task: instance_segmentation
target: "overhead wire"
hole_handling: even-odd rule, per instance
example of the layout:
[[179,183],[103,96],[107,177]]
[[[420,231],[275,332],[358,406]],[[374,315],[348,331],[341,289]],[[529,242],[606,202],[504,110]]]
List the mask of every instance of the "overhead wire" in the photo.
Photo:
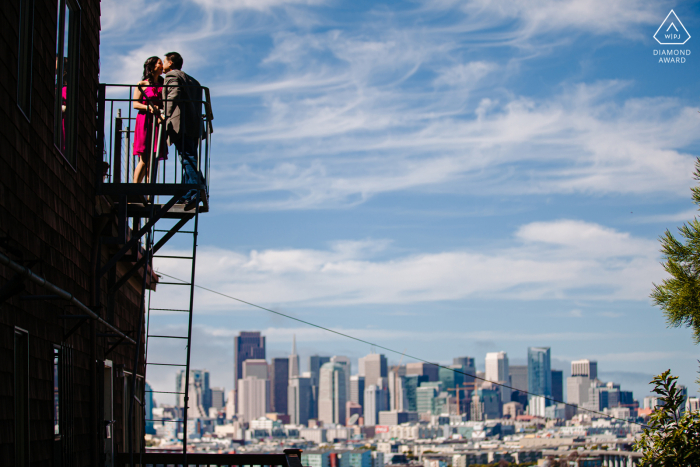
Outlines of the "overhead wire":
[[[511,386],[497,381],[492,381],[480,376],[471,374],[433,362],[399,351],[320,325],[265,307],[223,293],[200,285],[195,284],[195,287],[226,298],[260,309],[295,321],[350,339],[400,355],[408,357],[418,361],[424,363],[483,381],[529,395],[546,399],[556,403],[561,404],[604,417],[611,420],[616,420],[645,427],[645,424],[616,417],[601,412],[558,400],[550,396],[543,395],[517,388]],[[184,280],[157,270],[157,274],[186,283]]]

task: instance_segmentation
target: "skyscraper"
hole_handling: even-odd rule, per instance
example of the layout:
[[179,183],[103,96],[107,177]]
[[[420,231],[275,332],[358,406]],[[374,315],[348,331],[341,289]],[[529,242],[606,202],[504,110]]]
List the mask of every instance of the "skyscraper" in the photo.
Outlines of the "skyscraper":
[[288,379],[294,377],[299,376],[300,372],[299,363],[299,356],[297,355],[296,344],[296,339],[294,334],[293,339],[292,352],[288,359],[289,364],[288,367]]
[[551,370],[552,388],[552,398],[559,402],[563,402],[563,372],[560,370]]
[[346,398],[350,398],[350,388],[351,366],[351,361],[348,357],[344,356],[333,356],[330,360],[331,363],[337,363],[343,365],[345,368],[344,372],[345,376],[345,390]]
[[269,379],[269,367],[265,359],[249,359],[244,361],[242,365],[242,378],[250,377],[251,376],[260,379]]
[[234,372],[234,379],[237,380],[243,378],[243,370],[242,366],[244,361],[248,359],[266,359],[265,342],[265,337],[259,332],[251,332],[241,331],[239,336],[234,337],[234,359],[235,363]]
[[270,374],[271,379],[270,383],[271,389],[271,411],[278,413],[287,414],[288,400],[288,389],[291,371],[290,370],[292,356],[289,358],[273,358],[271,363]]
[[350,400],[362,406],[364,405],[364,400],[365,380],[363,376],[357,375],[352,375],[350,378]]
[[464,356],[466,357],[457,357],[453,358],[453,364],[462,366],[462,371],[465,373],[464,378],[464,383],[470,383],[474,381],[476,373],[475,361],[473,357]]
[[[188,396],[190,401],[189,406],[193,408],[197,411],[196,413],[208,414],[208,410],[211,405],[211,395],[209,383],[210,373],[206,370],[196,370],[190,370]],[[177,373],[176,382],[176,393],[184,393],[187,380],[185,377],[185,371],[183,369]],[[184,407],[184,394],[177,394],[177,407]]]
[[[495,352],[487,353],[485,359],[485,378],[489,381],[496,382],[507,386],[511,386],[508,359],[506,352],[500,351],[502,352]],[[511,398],[511,389],[504,386],[499,386],[498,389],[500,391],[501,401],[509,402]]]
[[388,410],[401,412],[405,411],[405,389],[403,384],[405,377],[400,374],[403,373],[402,369],[394,368],[389,373],[388,379],[389,401],[389,405]]
[[326,363],[330,362],[330,357],[314,355],[309,357],[309,369],[310,383],[311,399],[309,417],[310,419],[314,419],[318,418],[318,408],[319,386],[320,368]]
[[571,366],[571,377],[582,376],[587,377],[592,380],[597,378],[597,362],[586,359],[581,359],[583,360],[572,361]]
[[509,373],[511,380],[511,386],[521,391],[526,392],[528,391],[528,365],[509,365]]
[[[552,397],[552,383],[551,364],[550,347],[528,347],[528,388],[531,393],[528,397],[528,401],[532,401],[533,395],[545,396]],[[545,406],[550,405],[551,401],[545,398]]]
[[224,388],[220,388],[216,387],[217,388],[211,388],[210,393],[211,391],[211,407],[215,408],[219,410],[223,410],[225,406],[224,396],[225,396],[224,392]]
[[153,415],[154,401],[152,389],[148,382],[145,382],[144,404],[145,418],[146,419],[145,426],[145,433],[153,435],[156,434],[153,419]]
[[589,401],[589,389],[592,381],[597,380],[597,362],[584,359],[573,361],[571,365],[571,370],[572,376],[567,379],[567,402],[576,405],[583,405]]
[[311,381],[311,386],[318,386],[319,380],[320,369],[322,365],[330,361],[330,357],[324,356],[314,355],[309,357],[309,369]]
[[345,391],[346,384],[345,375],[345,364],[327,362],[320,368],[319,385],[318,408],[318,417],[323,423],[345,425],[345,419],[347,395]]
[[419,362],[414,363],[410,363],[406,364],[406,375],[408,376],[412,375],[425,376],[427,377],[427,381],[432,382],[439,381],[439,377],[438,366],[434,364]]
[[311,378],[305,377],[290,378],[288,390],[288,413],[290,417],[290,423],[300,425],[307,425],[311,409],[312,398],[311,387]]
[[364,424],[367,426],[373,426],[378,424],[379,412],[384,411],[389,409],[387,401],[388,401],[388,390],[383,387],[385,383],[379,381],[380,384],[369,385],[365,390],[364,400],[365,402],[363,409]]
[[248,376],[238,381],[238,416],[241,421],[248,422],[264,416],[269,412],[269,397],[270,393],[269,380],[258,378],[254,376]]
[[382,354],[369,354],[363,358],[365,383],[366,387],[373,384],[376,385],[379,378],[386,378],[388,374],[387,367],[387,358]]

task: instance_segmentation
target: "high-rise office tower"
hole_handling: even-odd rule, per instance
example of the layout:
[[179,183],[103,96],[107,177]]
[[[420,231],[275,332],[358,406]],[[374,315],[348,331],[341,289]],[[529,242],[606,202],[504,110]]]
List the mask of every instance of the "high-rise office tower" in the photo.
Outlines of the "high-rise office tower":
[[287,414],[288,400],[288,389],[290,377],[290,371],[291,355],[290,358],[273,358],[270,366],[271,410],[276,413]]
[[431,382],[435,382],[439,381],[439,376],[438,365],[434,364],[419,362],[414,363],[410,363],[406,364],[406,375],[408,376],[412,375],[425,376],[427,377],[427,381]]
[[502,381],[507,381],[509,378],[509,365],[507,353],[502,351],[500,352],[491,352],[486,354],[485,361],[485,375],[487,380],[499,382]]
[[370,354],[361,358],[364,368],[365,386],[367,387],[372,384],[376,385],[379,378],[386,378],[388,374],[387,361],[386,357],[382,354]]
[[215,408],[219,410],[223,410],[225,406],[225,401],[224,399],[225,395],[224,388],[215,387],[211,389],[211,407]]
[[289,364],[288,365],[288,379],[295,377],[300,375],[299,360],[299,356],[297,355],[296,344],[296,339],[294,334],[293,339],[292,352],[288,359]]
[[509,373],[512,387],[524,392],[528,391],[528,365],[509,365]]
[[349,401],[350,393],[350,388],[351,366],[351,361],[349,357],[343,356],[333,356],[330,360],[331,363],[337,363],[343,365],[345,368],[345,391],[346,397]]
[[384,388],[385,383],[382,381],[378,381],[379,384],[374,385],[369,385],[365,390],[364,399],[365,403],[363,410],[364,424],[367,426],[373,426],[378,424],[379,411],[383,411],[388,410],[388,390]]
[[146,418],[145,427],[145,433],[153,435],[156,434],[153,419],[153,415],[154,401],[152,389],[148,382],[145,382],[144,389],[144,402],[145,420]]
[[560,370],[551,370],[552,388],[552,398],[557,401],[563,402],[563,372]]
[[581,359],[583,360],[572,361],[571,366],[571,377],[582,376],[587,377],[592,380],[597,378],[597,362],[586,359]]
[[242,379],[238,380],[238,414],[239,420],[246,422],[265,416],[269,411],[269,397],[270,393],[269,380],[256,377],[257,376],[247,376]]
[[453,358],[453,364],[461,366],[462,370],[465,374],[463,378],[465,383],[471,383],[474,381],[476,373],[475,361],[473,357],[464,356],[466,357],[457,357]]
[[309,357],[309,369],[311,381],[311,386],[318,386],[319,380],[320,369],[322,365],[330,361],[330,357],[324,356],[314,355]]
[[350,400],[356,403],[361,406],[365,405],[364,404],[364,400],[365,380],[363,376],[358,375],[354,375],[350,377]]
[[318,408],[318,416],[319,420],[327,424],[334,424],[345,425],[345,420],[346,406],[347,396],[345,390],[345,365],[338,363],[327,362],[320,368],[319,385]]
[[501,404],[499,391],[492,384],[491,387],[483,387],[476,390],[473,395],[472,398],[470,410],[471,420],[481,421],[500,418],[501,414]]
[[269,367],[265,359],[249,359],[244,361],[242,365],[242,377],[245,378],[251,376],[260,379],[269,379]]
[[454,393],[457,387],[463,387],[464,381],[464,374],[460,365],[451,365],[447,367],[439,367],[438,373],[439,381],[442,382],[444,390]]
[[405,389],[403,384],[405,377],[401,375],[402,371],[398,367],[389,371],[388,380],[389,401],[389,406],[388,410],[401,412],[405,411]]
[[320,368],[326,363],[330,362],[330,357],[314,355],[309,357],[309,372],[311,392],[311,400],[309,416],[310,419],[314,419],[318,418],[318,406],[319,388]]
[[242,331],[238,336],[234,337],[234,358],[235,362],[234,373],[234,378],[239,379],[243,378],[243,361],[250,359],[266,359],[265,342],[265,337],[259,332],[250,332]]
[[[190,403],[189,406],[194,408],[198,413],[207,414],[211,404],[211,395],[209,383],[210,375],[208,370],[190,370],[188,395]],[[176,382],[176,393],[184,393],[187,382],[185,375],[185,371],[182,370],[177,373]],[[184,394],[177,394],[177,407],[184,407]]]
[[290,417],[290,423],[298,425],[307,425],[311,409],[312,398],[311,387],[311,378],[307,377],[296,377],[290,379],[288,390],[288,413]]
[[571,404],[584,406],[589,400],[589,391],[591,382],[597,380],[597,362],[584,359],[573,361],[571,365],[571,370],[572,376],[567,379],[567,402]]
[[417,399],[417,390],[421,383],[427,382],[427,376],[410,375],[404,377],[403,383],[404,389],[404,405],[405,411],[412,412],[418,412]]
[[485,378],[489,381],[496,382],[506,386],[499,386],[498,389],[500,391],[501,401],[510,401],[511,397],[511,389],[507,387],[511,385],[510,378],[508,357],[506,352],[500,351],[502,352],[495,352],[487,353],[485,359]]
[[[528,387],[531,394],[528,397],[528,401],[532,401],[533,395],[545,396],[552,397],[552,383],[551,364],[550,347],[528,347]],[[545,399],[545,406],[549,406],[552,402],[548,399]]]

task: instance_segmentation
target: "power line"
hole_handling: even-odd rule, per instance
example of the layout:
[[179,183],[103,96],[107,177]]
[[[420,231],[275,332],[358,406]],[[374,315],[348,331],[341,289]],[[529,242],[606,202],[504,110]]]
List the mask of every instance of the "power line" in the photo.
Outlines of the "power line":
[[[485,378],[463,372],[453,368],[448,367],[402,352],[353,336],[298,318],[240,299],[206,287],[195,284],[195,287],[265,311],[320,329],[372,346],[391,352],[398,355],[402,355],[424,363],[487,382],[499,386],[537,397],[541,397],[547,400],[565,405],[610,419],[638,425],[646,427],[647,425],[611,416],[607,414],[555,399],[553,397],[537,394],[510,386],[502,383],[489,380]],[[184,283],[186,281],[156,270],[156,273]]]

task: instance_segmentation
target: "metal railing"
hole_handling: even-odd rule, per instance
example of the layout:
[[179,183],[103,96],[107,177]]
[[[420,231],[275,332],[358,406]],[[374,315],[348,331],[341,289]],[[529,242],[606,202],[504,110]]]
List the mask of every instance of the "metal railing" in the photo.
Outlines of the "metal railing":
[[[133,147],[136,124],[136,118],[140,111],[133,108],[133,102],[143,103],[133,98],[134,91],[140,88],[143,97],[145,88],[162,87],[161,85],[102,84],[98,104],[104,112],[103,143],[103,161],[107,164],[106,171],[102,173],[102,182],[106,184],[134,184],[134,171],[139,161],[140,156],[134,154]],[[159,160],[163,145],[168,144],[159,136],[165,134],[167,122],[162,119],[152,117],[150,127],[151,140],[147,146],[150,158],[148,164],[149,168],[156,167],[156,177],[150,177],[155,172],[149,169],[149,177],[143,180],[147,183],[164,185],[183,183],[183,169],[181,161],[174,144],[169,147],[167,159]],[[189,100],[182,100],[177,103],[194,102],[196,108],[201,107],[201,137],[197,142],[197,167],[203,178],[207,195],[209,190],[211,151],[213,128],[212,124],[213,116],[209,88],[201,86],[202,99],[193,101]],[[177,104],[163,98],[163,107]],[[155,138],[157,128],[159,139]]]
[[[302,467],[301,460],[301,449],[285,449],[284,453],[274,454],[220,454],[188,453],[185,458],[183,453],[138,453],[134,454],[135,464],[144,467],[156,467],[215,466],[219,467],[230,466],[270,466],[293,467]],[[130,459],[128,454],[116,454],[114,467],[124,467],[129,466]]]

